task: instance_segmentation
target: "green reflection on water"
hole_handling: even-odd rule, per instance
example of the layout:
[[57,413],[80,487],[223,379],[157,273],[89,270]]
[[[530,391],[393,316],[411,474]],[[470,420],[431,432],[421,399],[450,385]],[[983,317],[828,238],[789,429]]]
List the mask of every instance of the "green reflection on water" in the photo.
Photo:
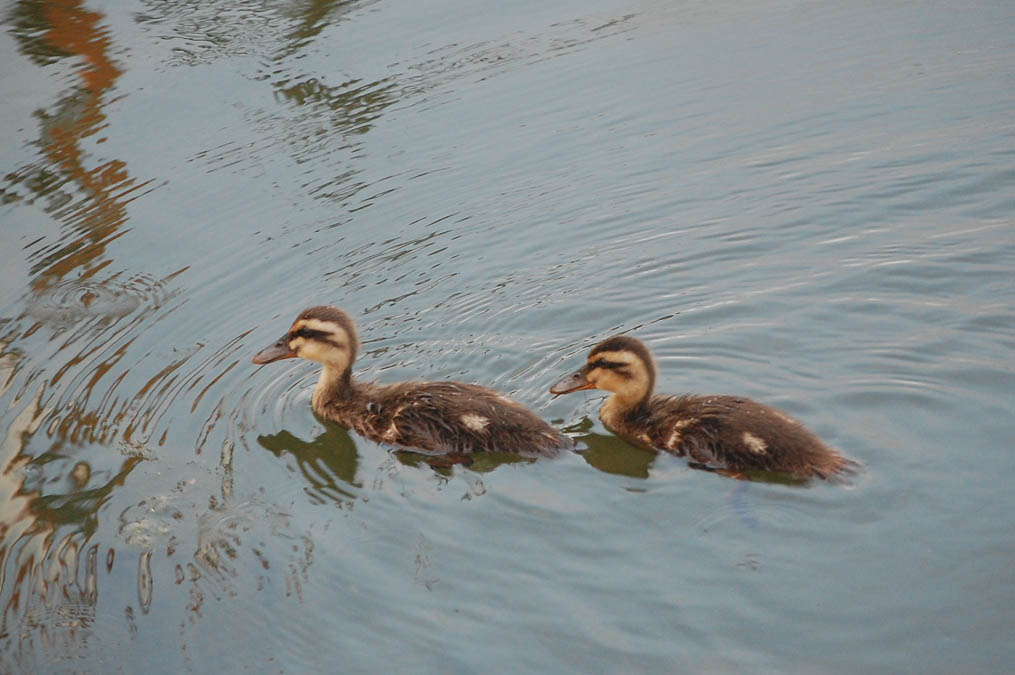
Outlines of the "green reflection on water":
[[331,500],[346,501],[356,498],[354,490],[363,486],[355,480],[359,461],[356,445],[347,431],[336,425],[328,424],[323,432],[311,441],[302,440],[286,430],[274,434],[257,436],[258,443],[277,457],[282,458],[287,454],[295,458],[300,471],[317,494]]
[[581,454],[587,463],[597,469],[606,473],[628,476],[636,478],[648,478],[651,464],[655,459],[656,453],[636,447],[615,436],[588,432],[594,426],[591,419],[585,417],[580,421],[564,430],[570,434],[582,445],[586,448]]

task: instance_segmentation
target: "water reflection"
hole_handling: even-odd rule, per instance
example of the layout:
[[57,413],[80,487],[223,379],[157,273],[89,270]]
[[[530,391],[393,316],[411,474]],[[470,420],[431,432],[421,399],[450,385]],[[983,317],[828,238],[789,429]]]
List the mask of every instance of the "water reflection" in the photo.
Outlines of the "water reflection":
[[[373,3],[361,0],[315,0],[297,3],[264,1],[241,7],[232,2],[172,2],[145,0],[146,11],[136,16],[138,24],[172,46],[168,64],[194,66],[237,57],[257,56],[262,65],[249,76],[270,88],[278,106],[250,111],[249,120],[261,141],[252,144],[249,134],[223,138],[221,144],[198,151],[190,158],[210,171],[235,170],[236,165],[264,165],[280,154],[305,166],[302,174],[316,176],[300,186],[309,195],[345,205],[361,191],[371,186],[369,182],[356,179],[361,170],[352,165],[363,135],[370,129],[383,112],[401,98],[400,86],[389,78],[369,79],[341,74],[334,78],[334,64],[319,72],[306,72],[303,59],[324,30],[342,22],[349,14]],[[227,23],[220,19],[225,13],[231,18]]]
[[[142,366],[153,355],[151,329],[181,304],[173,285],[186,267],[162,276],[114,270],[108,245],[126,232],[127,206],[152,184],[132,178],[123,160],[94,158],[108,125],[105,110],[122,67],[112,59],[113,45],[102,14],[88,9],[83,2],[16,2],[7,18],[21,51],[41,67],[70,63],[73,82],[49,109],[38,111],[37,159],[4,172],[0,192],[3,203],[40,206],[60,229],[57,234],[44,234],[24,247],[30,277],[19,316],[0,318],[0,392],[6,399],[0,422],[6,433],[0,453],[0,634],[17,648],[0,655],[29,669],[38,654],[70,654],[87,644],[99,592],[99,559],[111,573],[116,555],[112,546],[103,554],[98,543],[89,543],[99,526],[99,513],[155,444],[165,444],[169,427],[163,420],[173,399],[194,391],[196,404],[206,389],[205,375],[186,366],[202,346],[183,350],[151,369]],[[139,607],[146,614],[152,603],[151,548],[142,548],[136,569]],[[200,365],[222,365],[219,353]]]
[[[648,478],[654,463],[659,456],[657,453],[636,447],[618,437],[591,432],[593,421],[587,417],[583,417],[580,421],[564,429],[584,448],[580,454],[589,465],[603,472],[637,478]],[[736,480],[794,486],[812,485],[812,481],[777,472],[767,471],[752,471],[733,474]],[[728,476],[727,472],[698,463],[680,459],[681,466],[700,471]]]
[[[362,136],[374,127],[383,114],[397,105],[428,105],[432,92],[460,78],[479,77],[483,79],[524,66],[574,53],[596,42],[632,30],[633,14],[584,17],[543,27],[534,34],[516,33],[497,39],[463,44],[457,40],[425,52],[422,61],[390,62],[380,74],[348,72],[350,60],[321,49],[319,43],[329,44],[327,32],[374,3],[367,0],[283,3],[266,0],[241,6],[227,1],[178,3],[161,0],[144,0],[145,11],[136,15],[137,24],[169,46],[168,66],[200,66],[222,61],[255,58],[256,69],[245,74],[254,81],[266,83],[279,106],[248,109],[245,120],[253,129],[253,137],[244,131],[223,137],[219,144],[199,150],[189,158],[207,171],[236,171],[240,167],[262,167],[281,156],[300,164],[298,187],[307,195],[339,205],[348,214],[395,191],[404,175],[361,177]],[[413,179],[447,168],[439,166],[410,171]],[[347,221],[340,214],[333,226]]]
[[12,32],[22,52],[42,66],[64,59],[74,59],[77,83],[64,93],[50,111],[37,111],[41,134],[35,143],[42,156],[32,164],[6,172],[1,195],[4,202],[42,202],[44,209],[67,228],[62,241],[45,244],[45,237],[30,248],[34,290],[44,290],[77,269],[87,279],[107,264],[100,262],[108,244],[123,234],[127,204],[141,194],[151,182],[131,179],[125,161],[116,159],[94,162],[85,144],[90,139],[98,145],[103,139],[94,137],[106,128],[107,95],[123,72],[110,55],[112,42],[100,13],[88,10],[81,0],[58,3],[21,1],[15,4],[8,19],[13,25]]
[[605,435],[591,432],[594,423],[589,417],[584,417],[578,422],[564,429],[585,449],[581,451],[582,458],[590,465],[602,472],[638,478],[648,478],[650,468],[656,457],[656,453],[633,446],[614,435]]
[[[16,653],[3,655],[3,661],[9,656],[19,663],[38,647],[64,649],[86,643],[97,602],[99,545],[87,543],[97,524],[97,513],[139,460],[135,457],[126,458],[115,473],[96,480],[87,462],[72,463],[55,449],[36,456],[26,451],[26,445],[41,428],[51,411],[41,403],[43,391],[41,386],[9,423],[0,451],[0,577],[0,636],[15,639]],[[107,573],[112,567],[113,548],[104,555]],[[10,358],[3,362],[10,368]]]
[[[81,0],[59,3],[21,1],[15,4],[8,19],[22,52],[46,67],[65,59],[74,63],[74,83],[49,112],[40,111],[39,159],[5,174],[3,200],[39,203],[63,229],[57,238],[43,236],[25,247],[31,278],[23,315],[8,325],[9,339],[28,355],[20,397],[34,381],[44,378],[51,391],[45,403],[59,412],[51,418],[49,433],[60,439],[51,452],[62,452],[62,443],[109,442],[117,436],[138,448],[158,415],[151,392],[182,364],[178,362],[141,385],[138,393],[120,399],[114,392],[128,379],[129,349],[137,342],[139,330],[174,297],[169,285],[186,267],[163,277],[108,271],[107,246],[126,232],[127,206],[149,182],[132,179],[123,160],[94,161],[86,142],[102,143],[96,135],[108,128],[104,108],[122,70],[112,57],[112,40],[99,12],[90,11]],[[106,379],[120,369],[111,384]]]
[[[364,484],[356,479],[361,463],[357,448],[348,431],[336,424],[321,420],[325,430],[311,441],[305,441],[284,430],[274,434],[259,436],[257,440],[260,445],[280,459],[291,456],[296,460],[297,468],[310,486],[308,493],[316,503],[331,502],[351,508]],[[505,464],[532,463],[536,459],[507,452],[490,452],[473,455],[428,455],[413,451],[395,448],[390,450],[391,456],[403,466],[435,472],[442,480],[451,476],[456,466],[466,467],[470,473],[487,473]],[[387,463],[378,468],[382,474],[391,474],[393,467]],[[474,489],[478,484],[478,477],[468,475],[466,479]],[[380,484],[374,480],[373,487],[378,488]],[[483,492],[480,486],[477,493]]]
[[505,464],[530,464],[536,462],[539,458],[522,456],[516,453],[504,452],[484,452],[471,455],[439,455],[435,456],[422,454],[409,450],[396,449],[391,452],[404,466],[415,467],[427,466],[443,476],[450,476],[454,467],[459,466],[467,467],[470,471],[478,473],[488,473]]
[[288,455],[295,458],[299,470],[311,487],[310,493],[316,502],[331,501],[339,503],[348,503],[355,498],[361,484],[355,480],[359,461],[356,446],[347,431],[335,425],[327,424],[325,431],[309,442],[301,440],[286,430],[275,434],[258,436],[258,443],[280,459]]
[[[256,501],[235,501],[215,505],[200,516],[196,550],[191,561],[187,562],[187,576],[191,582],[191,600],[201,603],[208,592],[217,598],[223,594],[236,595],[236,582],[261,590],[274,565],[286,588],[286,595],[302,595],[302,583],[313,561],[313,538],[310,533],[292,529],[287,513],[275,507]],[[289,543],[289,545],[266,550],[258,543],[269,539]]]
[[[141,346],[138,342],[144,329],[154,327],[166,314],[159,312],[175,295],[165,289],[182,270],[157,281],[141,276],[120,283],[114,278],[91,284],[93,297],[103,297],[110,301],[104,303],[83,301],[78,292],[83,286],[77,283],[61,284],[51,291],[35,295],[28,301],[25,318],[35,320],[20,337],[20,344],[32,344],[36,362],[43,362],[52,392],[48,399],[56,410],[48,431],[71,443],[94,442],[106,444],[118,438],[135,452],[146,455],[145,444],[152,435],[172,393],[190,382],[181,370],[193,354],[185,352],[149,376],[130,376],[134,360]],[[38,331],[50,337],[47,345],[39,344],[33,339]],[[121,392],[128,387],[136,391]]]
[[[111,129],[105,112],[124,67],[114,59],[114,41],[101,15],[79,0],[60,3],[17,1],[5,19],[22,52],[42,69],[70,63],[72,81],[53,104],[38,112],[37,156],[25,166],[8,168],[0,185],[0,202],[42,208],[59,229],[24,246],[30,276],[19,316],[0,318],[3,334],[1,394],[9,396],[8,413],[0,416],[7,433],[2,456],[0,518],[5,530],[0,553],[0,600],[3,604],[2,635],[53,634],[61,627],[82,628],[84,619],[65,624],[38,610],[39,603],[70,614],[68,597],[79,598],[80,616],[93,611],[99,589],[95,576],[98,544],[91,544],[83,578],[78,575],[78,554],[97,530],[101,508],[140,463],[169,442],[173,404],[178,402],[205,419],[192,448],[199,456],[207,446],[219,450],[218,499],[179,501],[198,489],[185,484],[122,510],[117,534],[139,552],[136,569],[137,603],[125,609],[132,634],[138,617],[151,611],[157,580],[153,551],[164,550],[172,557],[181,546],[183,512],[201,512],[192,560],[177,564],[176,583],[192,582],[190,611],[198,616],[210,582],[217,596],[235,575],[244,533],[266,522],[273,536],[301,540],[302,560],[282,562],[287,587],[296,593],[311,559],[309,539],[286,528],[285,516],[269,505],[233,501],[233,453],[257,413],[251,407],[263,401],[252,388],[233,396],[220,390],[222,381],[236,366],[245,331],[218,345],[161,343],[159,325],[187,302],[178,284],[188,266],[162,275],[116,269],[109,245],[126,233],[129,202],[154,188],[152,181],[133,178],[125,160],[97,157]],[[291,56],[360,2],[312,2],[251,8],[244,21],[221,22],[220,13],[236,9],[222,3],[149,3],[150,13],[137,16],[141,25],[154,25],[175,16],[185,42],[209,46],[206,56],[274,44],[276,60]],[[336,85],[316,78],[279,74],[268,79],[283,107],[299,111],[306,125],[319,126],[322,113],[336,129],[353,137],[365,132],[392,100],[390,84],[365,82],[345,77]],[[263,442],[278,455],[292,453],[320,499],[349,503],[355,494],[356,451],[348,435],[332,429],[309,445],[281,435]],[[302,160],[323,152],[336,136],[295,131],[291,155]],[[355,173],[346,167],[317,187],[327,197],[340,198],[363,187],[339,188]],[[274,554],[253,549],[256,567],[267,570]],[[255,25],[282,39],[265,40]],[[83,580],[83,596],[69,589]],[[111,547],[106,557],[110,569],[115,556]],[[229,152],[219,147],[216,162]]]
[[168,65],[198,65],[229,57],[256,55],[277,61],[307,47],[327,27],[337,25],[352,11],[372,4],[372,0],[302,0],[298,2],[277,2],[266,0],[239,5],[228,1],[196,1],[146,0],[142,3],[146,10],[135,15],[135,20],[142,26],[170,26],[172,43],[173,57]]

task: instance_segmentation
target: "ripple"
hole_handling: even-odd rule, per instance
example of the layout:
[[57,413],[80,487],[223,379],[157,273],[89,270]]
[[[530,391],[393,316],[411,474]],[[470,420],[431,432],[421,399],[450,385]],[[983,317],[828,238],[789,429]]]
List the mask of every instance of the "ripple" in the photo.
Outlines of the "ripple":
[[261,375],[240,398],[236,413],[245,422],[252,425],[255,420],[266,419],[273,425],[281,426],[287,420],[291,419],[294,413],[304,413],[309,410],[313,387],[318,376],[317,370],[308,368],[308,364],[298,362],[288,369],[284,368],[274,371],[265,382]]
[[144,307],[161,308],[173,295],[167,288],[168,282],[189,268],[185,267],[162,279],[156,279],[144,273],[123,278],[118,274],[103,279],[87,278],[73,279],[42,288],[29,296],[26,311],[32,317],[58,328],[63,328],[89,319],[112,320],[121,319]]
[[[248,450],[257,447],[249,442],[256,437],[249,432],[256,429],[283,429],[295,419],[306,417],[313,423],[310,401],[318,373],[314,363],[292,361],[257,369],[250,362],[250,357],[256,350],[245,339],[250,333],[246,332],[234,338],[222,351],[220,361],[230,361],[227,367],[210,363],[195,370],[193,377],[204,382],[202,393],[213,391],[220,393],[217,400],[202,403],[195,399],[191,410],[201,409],[207,411],[199,430],[194,452],[201,454],[206,447],[215,447],[221,443],[223,448],[221,464],[231,465],[231,449],[237,446]],[[227,373],[234,381],[229,384],[223,381]]]
[[177,528],[177,522],[183,518],[182,511],[175,506],[170,496],[152,496],[122,511],[119,518],[119,533],[126,543],[141,549],[150,549],[168,542]]
[[[246,582],[263,585],[266,577],[251,579],[251,571],[257,569],[265,576],[272,567],[280,567],[286,588],[299,597],[302,592],[302,584],[306,582],[307,573],[313,562],[313,537],[306,531],[294,529],[290,522],[289,514],[277,507],[256,501],[226,503],[218,509],[206,512],[200,517],[197,549],[193,557],[197,573],[192,575],[195,586],[235,595],[237,585]],[[274,556],[260,549],[257,542],[270,538],[282,538],[291,545],[280,548]],[[241,557],[238,553],[247,549],[249,554]],[[207,582],[200,583],[202,576]]]
[[813,505],[806,500],[795,495],[788,496],[781,494],[776,498],[766,498],[771,494],[758,489],[757,484],[743,481],[737,481],[725,491],[722,504],[695,520],[694,530],[699,536],[712,535],[731,530],[756,529],[760,526],[780,529],[787,528],[791,529],[795,523],[812,517]]
[[[223,419],[230,420],[226,437],[233,446],[252,415],[234,410],[236,388],[229,383],[240,364],[249,362],[250,346],[244,343],[249,331],[217,340],[213,332],[204,334],[207,343],[180,344],[181,322],[169,330],[158,326],[185,304],[171,282],[189,268],[185,267],[159,279],[146,274],[77,279],[34,290],[28,295],[24,316],[36,321],[26,329],[12,321],[9,342],[21,353],[19,368],[8,377],[4,386],[14,388],[16,398],[22,398],[33,384],[45,380],[42,404],[54,411],[48,418],[48,434],[75,444],[96,442],[118,446],[122,454],[151,457],[154,447],[167,443],[174,414],[206,415],[194,449],[199,453],[210,432]],[[255,391],[252,383],[246,396],[272,396],[276,406],[297,393],[298,384],[289,393],[281,393],[273,386]]]

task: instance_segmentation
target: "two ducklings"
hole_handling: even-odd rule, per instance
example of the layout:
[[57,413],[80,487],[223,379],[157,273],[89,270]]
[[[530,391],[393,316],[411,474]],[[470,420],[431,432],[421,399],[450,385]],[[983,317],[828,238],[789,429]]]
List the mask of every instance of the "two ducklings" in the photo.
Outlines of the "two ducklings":
[[[512,452],[527,456],[553,457],[573,448],[575,442],[524,406],[488,387],[449,381],[433,382],[408,381],[386,385],[356,380],[350,372],[360,346],[356,324],[346,312],[333,306],[317,306],[302,311],[284,336],[252,358],[259,365],[297,356],[323,364],[311,401],[315,412],[373,441],[408,448],[424,454],[462,456],[491,451]],[[695,466],[737,476],[759,471],[780,472],[796,478],[835,478],[856,471],[858,464],[830,448],[794,418],[775,409],[743,397],[653,394],[656,370],[651,353],[639,339],[618,335],[601,342],[591,350],[582,368],[553,385],[549,392],[560,395],[586,389],[600,389],[611,393],[601,407],[600,418],[609,430],[635,446],[688,458]]]

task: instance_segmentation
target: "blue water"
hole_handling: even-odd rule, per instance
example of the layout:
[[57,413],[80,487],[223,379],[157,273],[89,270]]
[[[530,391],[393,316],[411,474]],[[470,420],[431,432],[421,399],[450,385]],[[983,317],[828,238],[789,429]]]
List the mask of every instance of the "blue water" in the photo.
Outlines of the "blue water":
[[[1008,3],[922,4],[513,2],[160,3],[71,1],[0,4],[0,127],[6,140],[0,158],[0,672],[858,672],[1001,672],[1013,669],[1015,413],[1015,7]],[[357,318],[364,342],[356,373],[383,381],[450,378],[497,387],[577,437],[583,451],[558,460],[433,469],[316,419],[309,408],[315,365],[294,360],[257,368],[249,357],[279,336],[304,306],[337,303]],[[694,470],[679,458],[652,456],[610,436],[596,417],[602,397],[590,391],[554,399],[546,391],[600,339],[625,330],[647,341],[657,357],[659,391],[743,394],[784,409],[866,468],[852,487],[745,482]]]

